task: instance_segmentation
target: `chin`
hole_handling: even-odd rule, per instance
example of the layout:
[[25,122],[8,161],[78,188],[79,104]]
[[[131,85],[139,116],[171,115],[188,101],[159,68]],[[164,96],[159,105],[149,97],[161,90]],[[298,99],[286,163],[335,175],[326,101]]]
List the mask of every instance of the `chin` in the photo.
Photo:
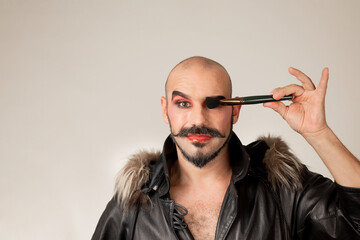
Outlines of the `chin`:
[[212,161],[216,158],[219,152],[219,151],[207,153],[198,152],[194,154],[188,154],[180,149],[182,153],[186,160],[193,164],[195,166],[199,168],[202,168]]
[[226,142],[221,145],[211,146],[206,145],[200,148],[195,146],[191,143],[189,147],[186,143],[185,145],[187,146],[181,145],[179,145],[176,141],[176,144],[181,153],[184,157],[184,158],[195,166],[199,168],[202,168],[217,157],[219,153],[223,150],[223,148],[226,144]]

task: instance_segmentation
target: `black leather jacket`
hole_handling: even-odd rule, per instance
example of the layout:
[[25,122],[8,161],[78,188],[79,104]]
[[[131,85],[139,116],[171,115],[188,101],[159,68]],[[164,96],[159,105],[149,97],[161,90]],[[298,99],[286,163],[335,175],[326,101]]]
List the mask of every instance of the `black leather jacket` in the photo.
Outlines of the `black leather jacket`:
[[[303,165],[300,174],[301,188],[292,188],[291,175],[288,179],[291,187],[286,187],[281,184],[274,185],[264,164],[265,153],[270,148],[265,141],[257,141],[244,147],[234,133],[229,143],[233,174],[232,179],[224,198],[217,225],[215,239],[229,239],[233,240],[242,239],[347,239],[351,240],[360,239],[360,189],[343,187],[320,175],[310,172]],[[169,179],[169,166],[177,159],[175,146],[170,137],[165,142],[163,151],[158,161],[149,161],[149,168],[151,176],[141,189],[143,195],[150,199],[147,204],[142,204],[138,201],[134,204],[125,205],[118,203],[115,196],[108,204],[99,222],[92,238],[93,240],[102,239],[162,239],[173,240],[193,238],[186,224],[183,220],[184,210],[172,200],[169,195],[170,184]],[[136,196],[136,190],[133,190],[132,196]]]

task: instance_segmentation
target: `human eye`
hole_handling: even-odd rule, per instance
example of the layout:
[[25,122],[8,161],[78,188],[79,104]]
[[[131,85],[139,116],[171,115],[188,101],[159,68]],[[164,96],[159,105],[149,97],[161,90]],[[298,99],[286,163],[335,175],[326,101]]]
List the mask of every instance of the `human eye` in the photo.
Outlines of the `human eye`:
[[190,102],[186,101],[179,101],[175,103],[179,108],[187,108],[191,107],[191,106]]

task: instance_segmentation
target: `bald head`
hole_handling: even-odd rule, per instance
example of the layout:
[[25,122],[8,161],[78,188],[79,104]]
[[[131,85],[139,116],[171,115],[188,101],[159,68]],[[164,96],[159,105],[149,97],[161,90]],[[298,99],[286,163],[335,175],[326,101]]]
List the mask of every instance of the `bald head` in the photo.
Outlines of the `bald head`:
[[190,71],[195,68],[200,69],[204,71],[212,72],[220,77],[223,82],[224,86],[227,87],[231,98],[232,86],[232,85],[230,77],[228,73],[224,67],[222,65],[215,61],[208,58],[203,57],[199,56],[195,56],[186,59],[177,64],[170,72],[168,76],[167,80],[165,84],[165,93],[167,97],[168,95],[168,85],[170,84],[186,72]]

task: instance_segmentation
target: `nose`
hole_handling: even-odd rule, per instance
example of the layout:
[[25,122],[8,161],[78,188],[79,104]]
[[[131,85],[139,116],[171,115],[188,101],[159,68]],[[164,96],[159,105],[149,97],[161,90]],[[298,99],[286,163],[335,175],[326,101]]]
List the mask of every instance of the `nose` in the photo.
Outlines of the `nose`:
[[204,126],[208,120],[207,111],[204,106],[194,106],[190,113],[189,120],[190,123],[194,126]]

